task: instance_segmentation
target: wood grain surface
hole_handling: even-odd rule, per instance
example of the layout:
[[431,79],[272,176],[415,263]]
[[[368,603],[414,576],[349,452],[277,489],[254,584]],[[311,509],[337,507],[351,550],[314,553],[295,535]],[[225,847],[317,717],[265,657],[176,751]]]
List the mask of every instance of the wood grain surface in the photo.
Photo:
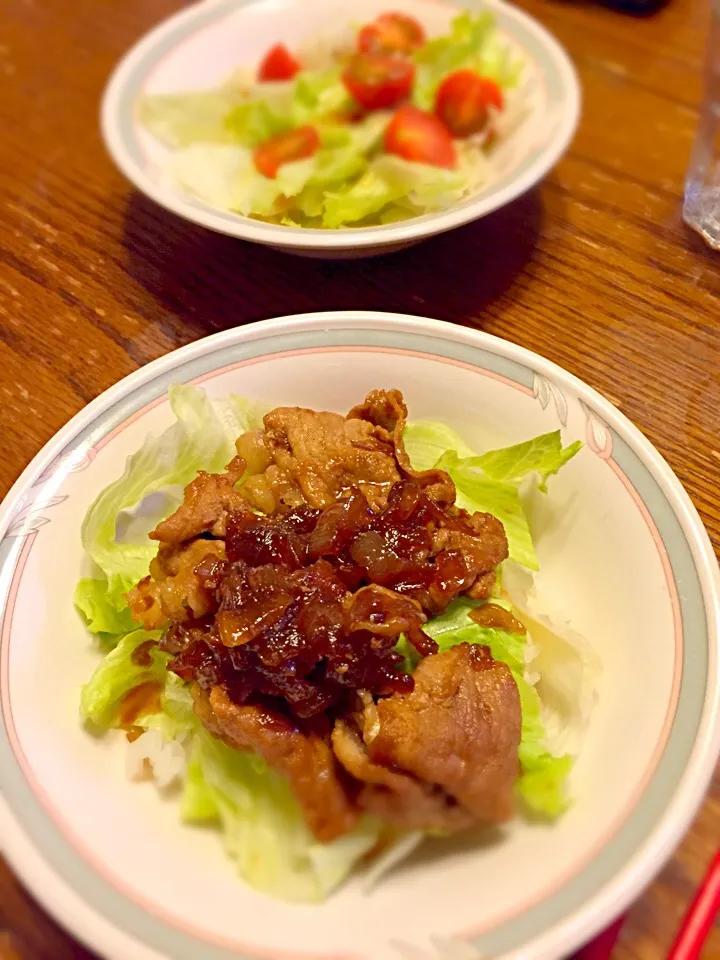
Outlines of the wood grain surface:
[[[25,464],[75,412],[111,384],[153,358],[214,331],[274,315],[332,308],[367,308],[432,316],[472,326],[525,345],[566,367],[613,400],[664,454],[692,496],[719,551],[720,543],[720,259],[681,223],[682,181],[697,118],[703,43],[710,13],[706,0],[675,0],[652,18],[635,19],[588,2],[523,0],[522,5],[555,32],[577,64],[584,91],[584,118],[570,152],[541,187],[489,218],[399,254],[363,263],[300,260],[206,232],[178,220],[135,193],[111,164],[98,137],[98,103],[112,65],[147,28],[182,4],[173,0],[2,0],[0,18],[0,494],[4,494]],[[675,857],[631,911],[614,956],[619,960],[660,960],[720,839],[720,779],[717,775],[708,799]],[[0,860],[0,958],[6,960],[77,960],[91,956],[47,917]],[[705,955],[720,957],[720,934],[716,926]]]

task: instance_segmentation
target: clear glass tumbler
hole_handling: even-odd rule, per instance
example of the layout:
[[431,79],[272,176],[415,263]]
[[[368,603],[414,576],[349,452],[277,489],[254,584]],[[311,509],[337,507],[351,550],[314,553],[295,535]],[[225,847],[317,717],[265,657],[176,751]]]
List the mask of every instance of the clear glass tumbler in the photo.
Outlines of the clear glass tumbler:
[[685,222],[702,236],[711,247],[720,251],[720,0],[711,0],[711,23],[707,45],[705,69],[705,87],[700,119],[686,180],[683,213]]

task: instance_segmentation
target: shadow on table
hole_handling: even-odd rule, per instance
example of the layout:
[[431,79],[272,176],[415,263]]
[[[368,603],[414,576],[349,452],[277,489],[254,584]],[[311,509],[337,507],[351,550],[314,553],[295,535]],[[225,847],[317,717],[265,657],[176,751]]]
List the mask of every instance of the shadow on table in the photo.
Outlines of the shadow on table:
[[487,217],[398,253],[365,260],[341,261],[315,260],[288,255],[257,245],[222,236],[179,219],[137,193],[130,197],[123,237],[129,274],[172,313],[200,335],[251,321],[285,314],[336,309],[380,310],[429,316],[482,327],[485,308],[510,291],[514,282],[533,255],[543,216],[541,201],[535,190]]

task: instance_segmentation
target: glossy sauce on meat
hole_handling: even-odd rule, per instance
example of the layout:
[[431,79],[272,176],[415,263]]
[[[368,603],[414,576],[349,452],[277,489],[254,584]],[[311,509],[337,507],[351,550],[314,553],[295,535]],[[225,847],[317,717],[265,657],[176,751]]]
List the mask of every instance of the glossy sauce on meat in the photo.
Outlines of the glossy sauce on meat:
[[[263,427],[239,438],[236,457],[223,474],[201,474],[186,487],[182,505],[150,535],[161,543],[149,573],[127,596],[134,618],[147,629],[163,629],[159,648],[173,656],[169,668],[191,686],[195,712],[208,731],[235,749],[257,751],[290,785],[312,833],[326,843],[350,831],[364,810],[403,828],[459,830],[476,823],[503,820],[510,812],[518,762],[519,698],[512,674],[485,649],[462,646],[442,655],[422,627],[458,596],[487,601],[492,596],[496,568],[509,554],[503,526],[493,515],[458,510],[452,480],[442,469],[415,471],[403,446],[407,409],[399,391],[373,391],[346,415],[283,407],[264,416]],[[159,705],[159,691],[146,683],[122,705],[124,726],[135,737],[138,717]],[[520,626],[502,608],[488,602],[472,615],[482,625],[514,630]],[[396,647],[404,637],[421,656],[412,675]],[[133,658],[140,667],[152,661],[152,644],[141,644]]]
[[[363,689],[377,696],[411,691],[413,680],[401,667],[402,659],[393,649],[404,634],[423,657],[436,651],[436,645],[421,629],[428,615],[440,609],[503,559],[507,548],[501,526],[493,537],[479,538],[465,513],[452,506],[439,507],[414,481],[404,480],[391,487],[386,508],[375,514],[358,492],[322,510],[303,506],[276,517],[260,517],[245,512],[227,517],[224,561],[210,556],[193,570],[204,591],[214,591],[217,607],[214,622],[202,639],[194,637],[170,665],[186,681],[196,680],[204,689],[220,684],[237,704],[259,695],[282,701],[294,716],[304,718],[346,705],[350,694]],[[182,628],[174,630],[175,649],[182,644]],[[447,533],[441,549],[437,549],[438,531]],[[462,536],[464,549],[454,544]]]
[[526,627],[509,611],[497,604],[491,603],[486,603],[472,611],[469,615],[470,619],[480,626],[499,629],[511,633],[526,634]]

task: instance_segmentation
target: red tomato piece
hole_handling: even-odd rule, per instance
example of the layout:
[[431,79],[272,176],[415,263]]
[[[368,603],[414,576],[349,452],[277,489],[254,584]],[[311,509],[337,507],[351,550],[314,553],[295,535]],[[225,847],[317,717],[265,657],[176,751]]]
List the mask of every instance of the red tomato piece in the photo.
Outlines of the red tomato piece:
[[469,69],[453,72],[443,80],[438,89],[435,102],[435,112],[455,137],[466,137],[483,130],[488,120],[489,112],[488,108],[492,106],[499,110],[503,108],[503,95],[499,86],[493,81]]
[[349,93],[362,106],[369,110],[388,108],[394,106],[408,97],[411,91],[414,78],[414,65],[407,60],[393,55],[366,53],[360,53],[353,56],[344,71],[342,79]]
[[424,44],[425,40],[424,30],[418,21],[406,14],[393,12],[381,15],[372,23],[362,28],[358,36],[358,47],[361,52],[382,53],[408,53]]
[[259,172],[270,179],[274,179],[278,170],[282,165],[312,156],[320,148],[320,138],[315,128],[311,126],[304,126],[295,129],[274,135],[257,146],[253,154],[254,165]]
[[455,168],[457,161],[455,147],[450,133],[436,116],[411,105],[404,105],[397,110],[386,130],[385,141],[385,151],[408,160],[450,169]]
[[267,52],[259,67],[258,78],[261,82],[290,80],[300,71],[301,65],[284,44],[278,43]]

